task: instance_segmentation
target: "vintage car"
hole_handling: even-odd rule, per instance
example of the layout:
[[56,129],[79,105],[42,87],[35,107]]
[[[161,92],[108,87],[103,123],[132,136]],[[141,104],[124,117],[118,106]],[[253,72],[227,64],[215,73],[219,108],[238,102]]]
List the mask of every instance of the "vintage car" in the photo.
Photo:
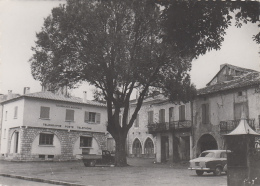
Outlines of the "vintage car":
[[205,172],[209,173],[212,172],[217,176],[221,175],[222,172],[225,171],[224,168],[226,166],[227,162],[227,153],[231,151],[227,150],[205,150],[207,151],[203,151],[198,158],[190,160],[190,166],[188,169],[192,170],[196,170],[196,174],[200,176]]
[[77,159],[81,159],[86,167],[90,166],[93,167],[97,164],[104,165],[113,165],[115,161],[115,157],[109,152],[111,151],[103,150],[102,149],[102,154],[80,154],[76,156]]

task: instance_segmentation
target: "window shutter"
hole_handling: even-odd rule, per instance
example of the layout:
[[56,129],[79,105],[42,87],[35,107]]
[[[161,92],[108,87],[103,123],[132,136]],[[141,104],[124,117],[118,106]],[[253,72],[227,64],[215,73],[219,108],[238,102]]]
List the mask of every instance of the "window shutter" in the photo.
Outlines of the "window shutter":
[[152,124],[153,122],[153,111],[149,111],[148,114],[148,124]]
[[185,105],[181,105],[179,108],[179,119],[180,121],[184,121],[185,119]]
[[206,104],[206,113],[205,111],[206,115],[206,123],[210,123],[209,118],[209,104]]
[[49,116],[50,111],[50,107],[41,107],[40,110],[40,118],[47,119],[51,118]]
[[87,111],[85,111],[85,122],[89,122],[89,112]]
[[159,112],[159,123],[161,123],[165,122],[165,109],[160,109]]
[[206,108],[205,104],[200,105],[202,106],[202,123],[205,124],[206,122],[205,118],[207,117],[205,117],[206,113]]
[[151,111],[151,115],[150,113],[151,117],[151,121],[150,119],[151,123],[155,123],[153,121],[154,115],[154,111]]
[[100,124],[98,123],[100,123],[101,115],[100,113],[96,113],[96,123]]
[[135,122],[135,127],[139,127],[139,114],[137,114]]
[[165,122],[165,109],[162,109],[162,122]]
[[234,106],[234,119],[237,120],[241,119],[242,107],[241,103],[235,103]]
[[68,121],[74,121],[74,110],[72,110],[66,109],[66,116],[65,120]]
[[17,118],[18,106],[16,106],[14,110],[14,118]]

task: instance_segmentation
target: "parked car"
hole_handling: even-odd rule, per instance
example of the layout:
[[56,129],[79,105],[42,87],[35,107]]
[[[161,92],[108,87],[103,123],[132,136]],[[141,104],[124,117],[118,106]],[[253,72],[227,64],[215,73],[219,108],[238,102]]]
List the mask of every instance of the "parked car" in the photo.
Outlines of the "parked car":
[[217,176],[221,175],[222,172],[225,171],[224,168],[226,166],[227,162],[227,153],[231,151],[227,150],[205,150],[207,151],[203,151],[198,158],[190,160],[190,167],[187,169],[194,170],[195,170],[197,175],[200,176],[205,172],[209,173],[212,172]]
[[112,155],[111,155],[110,151],[104,150],[102,150],[102,155],[96,154],[80,154],[76,156],[77,159],[81,159],[86,167],[89,166],[93,167],[97,164],[106,165],[110,165],[114,164],[115,160],[115,157]]

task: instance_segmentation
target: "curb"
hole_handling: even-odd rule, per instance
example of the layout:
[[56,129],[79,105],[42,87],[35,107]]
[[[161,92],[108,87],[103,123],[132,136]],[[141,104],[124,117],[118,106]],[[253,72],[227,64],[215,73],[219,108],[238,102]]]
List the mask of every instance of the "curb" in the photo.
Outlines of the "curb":
[[54,184],[59,185],[74,186],[87,186],[85,185],[79,184],[67,182],[54,180],[47,180],[39,178],[34,178],[25,176],[17,175],[6,174],[0,173],[0,176],[14,178],[26,180],[31,181],[46,183]]

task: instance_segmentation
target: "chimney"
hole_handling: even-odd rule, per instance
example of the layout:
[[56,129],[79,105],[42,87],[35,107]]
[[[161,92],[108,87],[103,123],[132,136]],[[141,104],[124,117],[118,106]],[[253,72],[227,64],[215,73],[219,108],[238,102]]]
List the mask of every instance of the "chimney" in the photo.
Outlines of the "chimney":
[[23,94],[29,94],[30,92],[30,87],[24,87],[24,91]]
[[83,102],[86,103],[87,101],[87,91],[83,91]]
[[7,100],[12,99],[12,90],[8,90]]

